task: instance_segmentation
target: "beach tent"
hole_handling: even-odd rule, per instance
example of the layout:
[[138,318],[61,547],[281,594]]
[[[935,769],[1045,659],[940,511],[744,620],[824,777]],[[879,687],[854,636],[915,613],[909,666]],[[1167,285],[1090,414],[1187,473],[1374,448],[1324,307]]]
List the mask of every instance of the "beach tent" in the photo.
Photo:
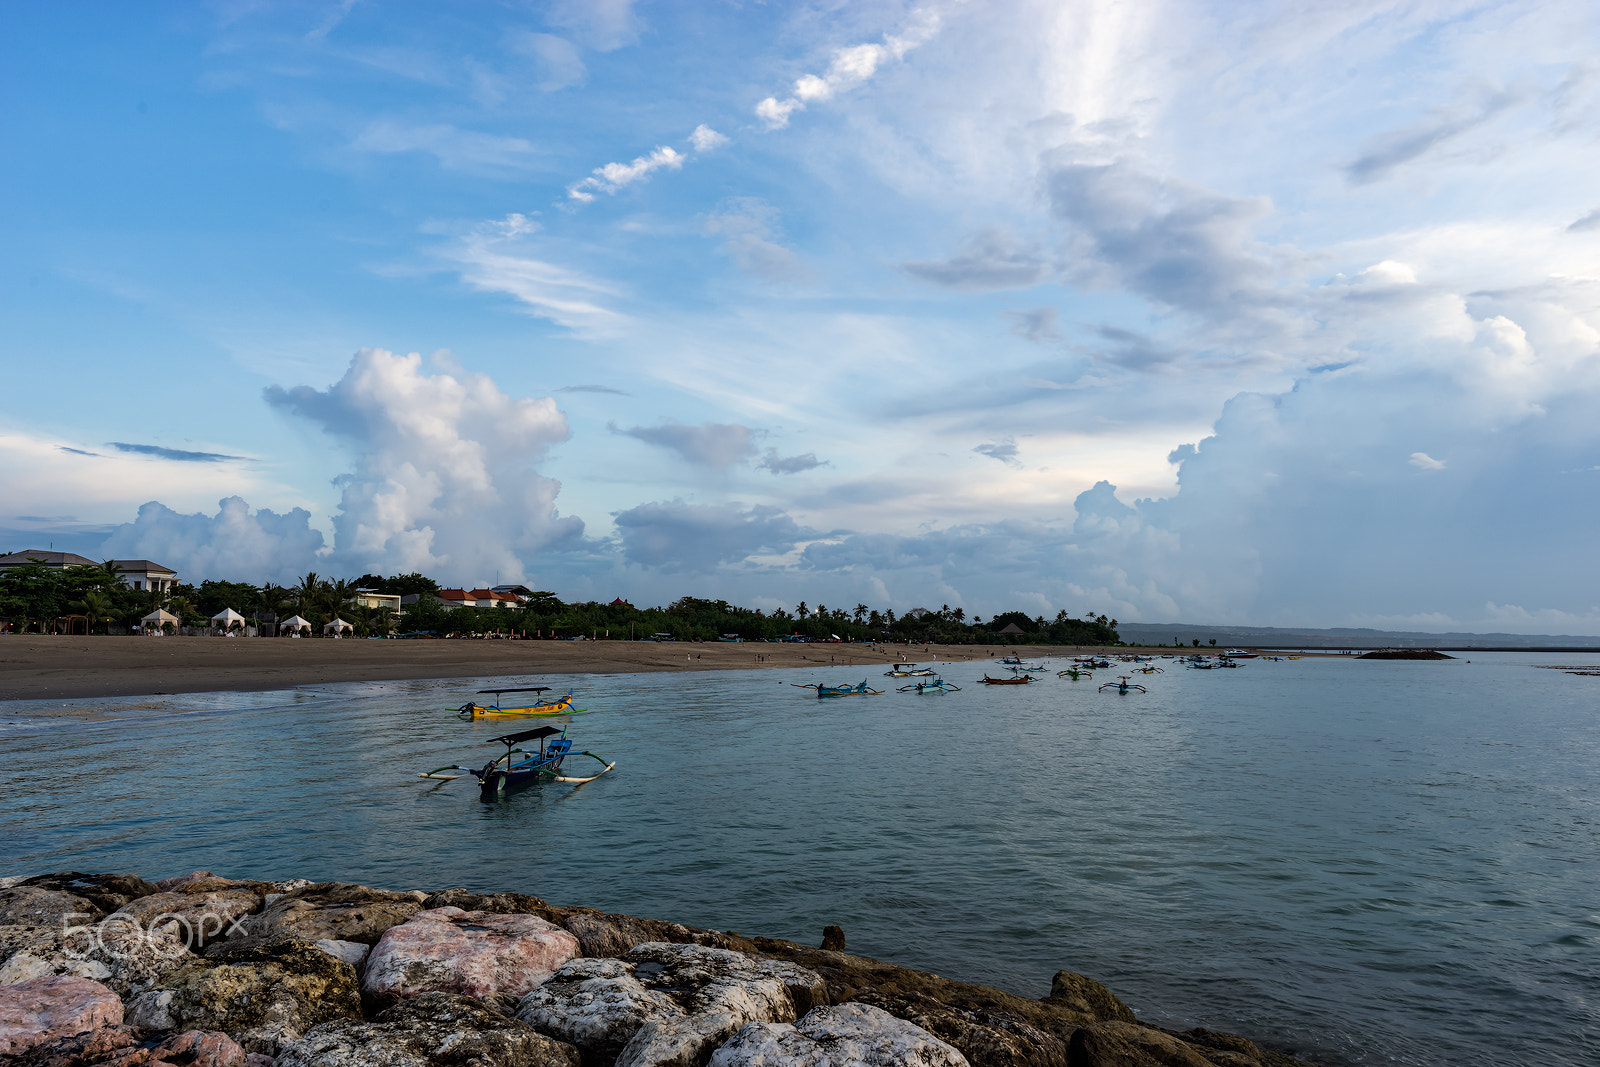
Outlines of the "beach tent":
[[160,630],[164,624],[170,623],[175,627],[180,624],[180,620],[176,615],[159,608],[139,620],[142,628]]
[[229,608],[224,608],[224,610],[211,618],[211,622],[225,631],[231,629],[236,622],[242,627],[246,621],[244,616]]
[[351,632],[354,628],[352,624],[340,618],[335,617],[333,620],[323,626],[322,631],[325,635],[331,633],[337,636],[338,634]]
[[280,631],[287,630],[296,633],[310,629],[311,625],[309,621],[298,615],[294,615],[278,624]]

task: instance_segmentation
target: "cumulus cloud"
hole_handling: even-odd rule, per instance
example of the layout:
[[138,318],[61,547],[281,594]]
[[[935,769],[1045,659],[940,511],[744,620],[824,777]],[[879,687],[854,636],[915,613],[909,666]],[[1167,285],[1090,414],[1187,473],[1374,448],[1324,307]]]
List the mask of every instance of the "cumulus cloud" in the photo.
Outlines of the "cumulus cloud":
[[[208,463],[243,460],[245,457],[209,452],[181,450],[153,445],[122,442],[111,442],[111,446],[122,452],[146,455],[182,462],[203,462]],[[93,455],[93,453],[81,452],[77,454]]]
[[961,253],[948,259],[910,262],[903,265],[906,271],[927,281],[950,288],[971,291],[990,291],[1014,288],[1025,288],[1039,283],[1046,276],[1047,264],[1040,252],[1017,241],[1010,231],[1001,226],[977,232],[967,239]]
[[779,508],[764,506],[745,508],[737,503],[705,505],[676,501],[645,503],[613,517],[621,539],[624,558],[630,563],[672,571],[709,571],[720,565],[738,563],[755,554],[782,554],[792,551],[799,542],[816,534],[800,525]]
[[729,138],[706,125],[702,123],[691,132],[689,139],[692,146],[697,153],[706,153],[714,150],[729,143]]
[[610,427],[612,431],[673,451],[689,462],[719,469],[726,468],[743,461],[756,453],[755,437],[760,433],[742,425],[707,422],[691,426],[666,417],[659,426],[637,426],[628,428]]
[[773,283],[795,282],[809,278],[809,272],[797,253],[777,242],[777,211],[758,198],[734,198],[704,220],[703,229],[706,234],[723,237],[721,248],[743,272]]
[[659,146],[649,154],[637,157],[629,163],[609,163],[595,169],[590,176],[569,186],[567,190],[569,198],[583,203],[592,202],[598,193],[613,194],[625,186],[632,184],[663,168],[675,170],[681,168],[686,157],[669,146]]
[[522,580],[528,562],[547,550],[576,542],[582,534],[582,520],[560,516],[554,505],[560,483],[540,475],[534,467],[551,446],[568,439],[567,421],[552,400],[508,396],[487,375],[453,372],[425,373],[419,354],[402,356],[376,348],[357,352],[344,376],[327,389],[269,387],[264,394],[270,405],[313,423],[353,451],[356,467],[343,477],[333,556],[349,570],[423,571],[447,580],[474,581],[496,572],[508,580]]
[[310,526],[310,513],[299,507],[281,515],[264,508],[252,512],[244,499],[234,495],[220,500],[216,515],[181,514],[156,501],[141,506],[134,522],[117,526],[99,550],[108,558],[153,560],[175,569],[183,582],[197,584],[204,579],[271,581],[286,584],[319,565],[325,549],[323,534]]
[[818,460],[814,453],[807,453],[790,456],[780,456],[776,449],[769,448],[760,462],[755,465],[761,469],[765,469],[774,474],[790,474],[799,473],[827,465],[826,461]]
[[868,43],[837,49],[826,72],[822,75],[806,74],[795,81],[790,95],[781,100],[774,96],[763,99],[755,106],[755,112],[771,130],[784,127],[796,111],[804,110],[808,104],[829,100],[837,94],[858,87],[873,77],[885,62],[903,59],[907,53],[932,39],[939,32],[941,21],[937,13],[926,8],[914,12],[912,21],[898,34],[885,35],[882,43]]

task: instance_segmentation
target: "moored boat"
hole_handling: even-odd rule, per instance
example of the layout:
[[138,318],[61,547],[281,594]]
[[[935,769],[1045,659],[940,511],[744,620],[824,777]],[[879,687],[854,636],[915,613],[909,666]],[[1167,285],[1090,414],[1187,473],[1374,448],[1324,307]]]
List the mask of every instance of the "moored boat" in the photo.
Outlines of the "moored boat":
[[920,695],[932,692],[959,692],[961,688],[936,677],[930,681],[922,681],[909,685],[899,687],[898,692],[914,692]]
[[985,674],[982,679],[982,683],[990,685],[1013,685],[1026,684],[1033,681],[1033,675],[1024,673],[1012,678],[992,678]]
[[546,686],[529,687],[505,687],[478,691],[477,695],[493,694],[495,698],[494,705],[481,705],[471,700],[458,708],[449,709],[457,712],[461,718],[471,721],[482,718],[505,717],[543,717],[579,714],[588,709],[578,709],[572,706],[573,691],[569,692],[556,701],[546,701],[537,696],[533,704],[511,707],[501,706],[502,694],[526,692],[541,694],[552,689]]
[[[481,769],[450,764],[422,774],[422,778],[452,781],[463,774],[445,775],[444,771],[457,771],[473,775],[479,782],[481,795],[487,799],[546,780],[577,784],[591,782],[613,769],[616,765],[587,750],[576,754],[591,757],[602,764],[602,769],[589,777],[562,775],[561,770],[564,761],[572,752],[572,741],[565,737],[566,727],[545,726],[489,739],[486,743],[506,745],[506,755],[489,760]],[[531,741],[539,742],[537,750],[518,748]]]
[[850,696],[859,695],[882,695],[886,691],[871,689],[864,680],[856,686],[845,685],[841,686],[833,686],[817,683],[807,684],[789,683],[795,687],[815,690],[817,698]]

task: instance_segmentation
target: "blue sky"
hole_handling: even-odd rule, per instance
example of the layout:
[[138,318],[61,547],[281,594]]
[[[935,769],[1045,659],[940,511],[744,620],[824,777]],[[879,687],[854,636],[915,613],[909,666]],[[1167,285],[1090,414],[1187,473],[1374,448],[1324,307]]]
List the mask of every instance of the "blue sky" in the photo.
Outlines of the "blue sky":
[[1184,3],[680,4],[602,3],[11,5],[3,10],[0,336],[0,545],[158,558],[191,579],[422,570],[453,583],[523,580],[573,598],[719,596],[760,607],[809,603],[1111,614],[1122,619],[1600,633],[1589,561],[1600,467],[1600,186],[1596,186],[1600,13],[1579,3]]

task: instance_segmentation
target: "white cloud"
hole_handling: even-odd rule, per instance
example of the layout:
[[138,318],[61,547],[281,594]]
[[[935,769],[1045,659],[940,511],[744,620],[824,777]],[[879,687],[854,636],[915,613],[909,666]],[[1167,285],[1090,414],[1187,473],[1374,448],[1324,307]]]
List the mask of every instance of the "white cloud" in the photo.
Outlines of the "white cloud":
[[441,254],[457,268],[463,281],[481,290],[508,294],[523,304],[530,313],[587,336],[602,336],[615,332],[625,319],[602,302],[618,294],[613,287],[579,272],[532,255],[527,240],[539,227],[520,213],[480,226],[446,247]]
[[560,517],[554,506],[560,483],[540,475],[535,467],[550,447],[569,438],[566,420],[552,399],[517,398],[503,393],[485,374],[425,373],[418,353],[402,356],[376,348],[357,352],[343,378],[327,389],[269,387],[265,399],[280,410],[305,418],[351,449],[356,467],[344,476],[332,562],[350,570],[423,571],[446,581],[474,581],[497,572],[506,580],[522,580],[527,566],[546,550],[579,539],[582,521]]
[[777,241],[777,211],[764,201],[749,197],[733,199],[705,219],[703,226],[705,233],[724,237],[721,248],[744,272],[774,283],[803,281],[810,277],[810,272],[797,253]]
[[612,194],[662,168],[675,170],[681,168],[686,157],[669,146],[660,146],[647,155],[638,157],[629,163],[609,163],[595,169],[591,176],[569,186],[567,190],[569,198],[583,203],[592,202],[598,193]]
[[569,41],[556,35],[518,31],[508,35],[508,45],[515,51],[532,58],[537,66],[540,78],[536,86],[543,92],[551,92],[582,83],[586,76],[586,68],[578,49]]
[[1447,464],[1443,461],[1435,459],[1424,452],[1415,452],[1410,455],[1408,462],[1419,469],[1429,471],[1443,470]]
[[932,39],[939,31],[942,22],[938,13],[926,8],[914,12],[911,23],[899,35],[885,35],[882,44],[868,43],[837,49],[826,72],[821,75],[805,74],[794,82],[791,95],[781,100],[774,96],[763,99],[755,106],[755,112],[771,130],[786,126],[794,112],[805,109],[807,104],[829,100],[839,93],[858,87],[873,77],[885,61],[902,59],[908,52]]
[[524,138],[495,135],[466,130],[444,123],[412,125],[386,119],[372,122],[352,140],[351,147],[358,151],[388,154],[418,152],[433,156],[444,169],[496,176],[530,169],[538,160],[538,148]]
[[185,583],[196,584],[205,579],[292,583],[298,576],[320,565],[325,552],[323,535],[310,527],[310,512],[297,508],[281,515],[264,508],[253,512],[243,498],[234,495],[219,501],[217,515],[181,514],[154,500],[141,507],[134,522],[116,527],[100,551],[109,558],[154,560],[176,570]]
[[706,125],[702,123],[693,130],[689,137],[692,146],[697,153],[704,153],[712,151],[729,143],[729,138]]
[[555,0],[549,7],[546,18],[551,25],[568,30],[585,45],[598,51],[608,52],[636,42],[641,28],[640,21],[634,9],[633,0]]

